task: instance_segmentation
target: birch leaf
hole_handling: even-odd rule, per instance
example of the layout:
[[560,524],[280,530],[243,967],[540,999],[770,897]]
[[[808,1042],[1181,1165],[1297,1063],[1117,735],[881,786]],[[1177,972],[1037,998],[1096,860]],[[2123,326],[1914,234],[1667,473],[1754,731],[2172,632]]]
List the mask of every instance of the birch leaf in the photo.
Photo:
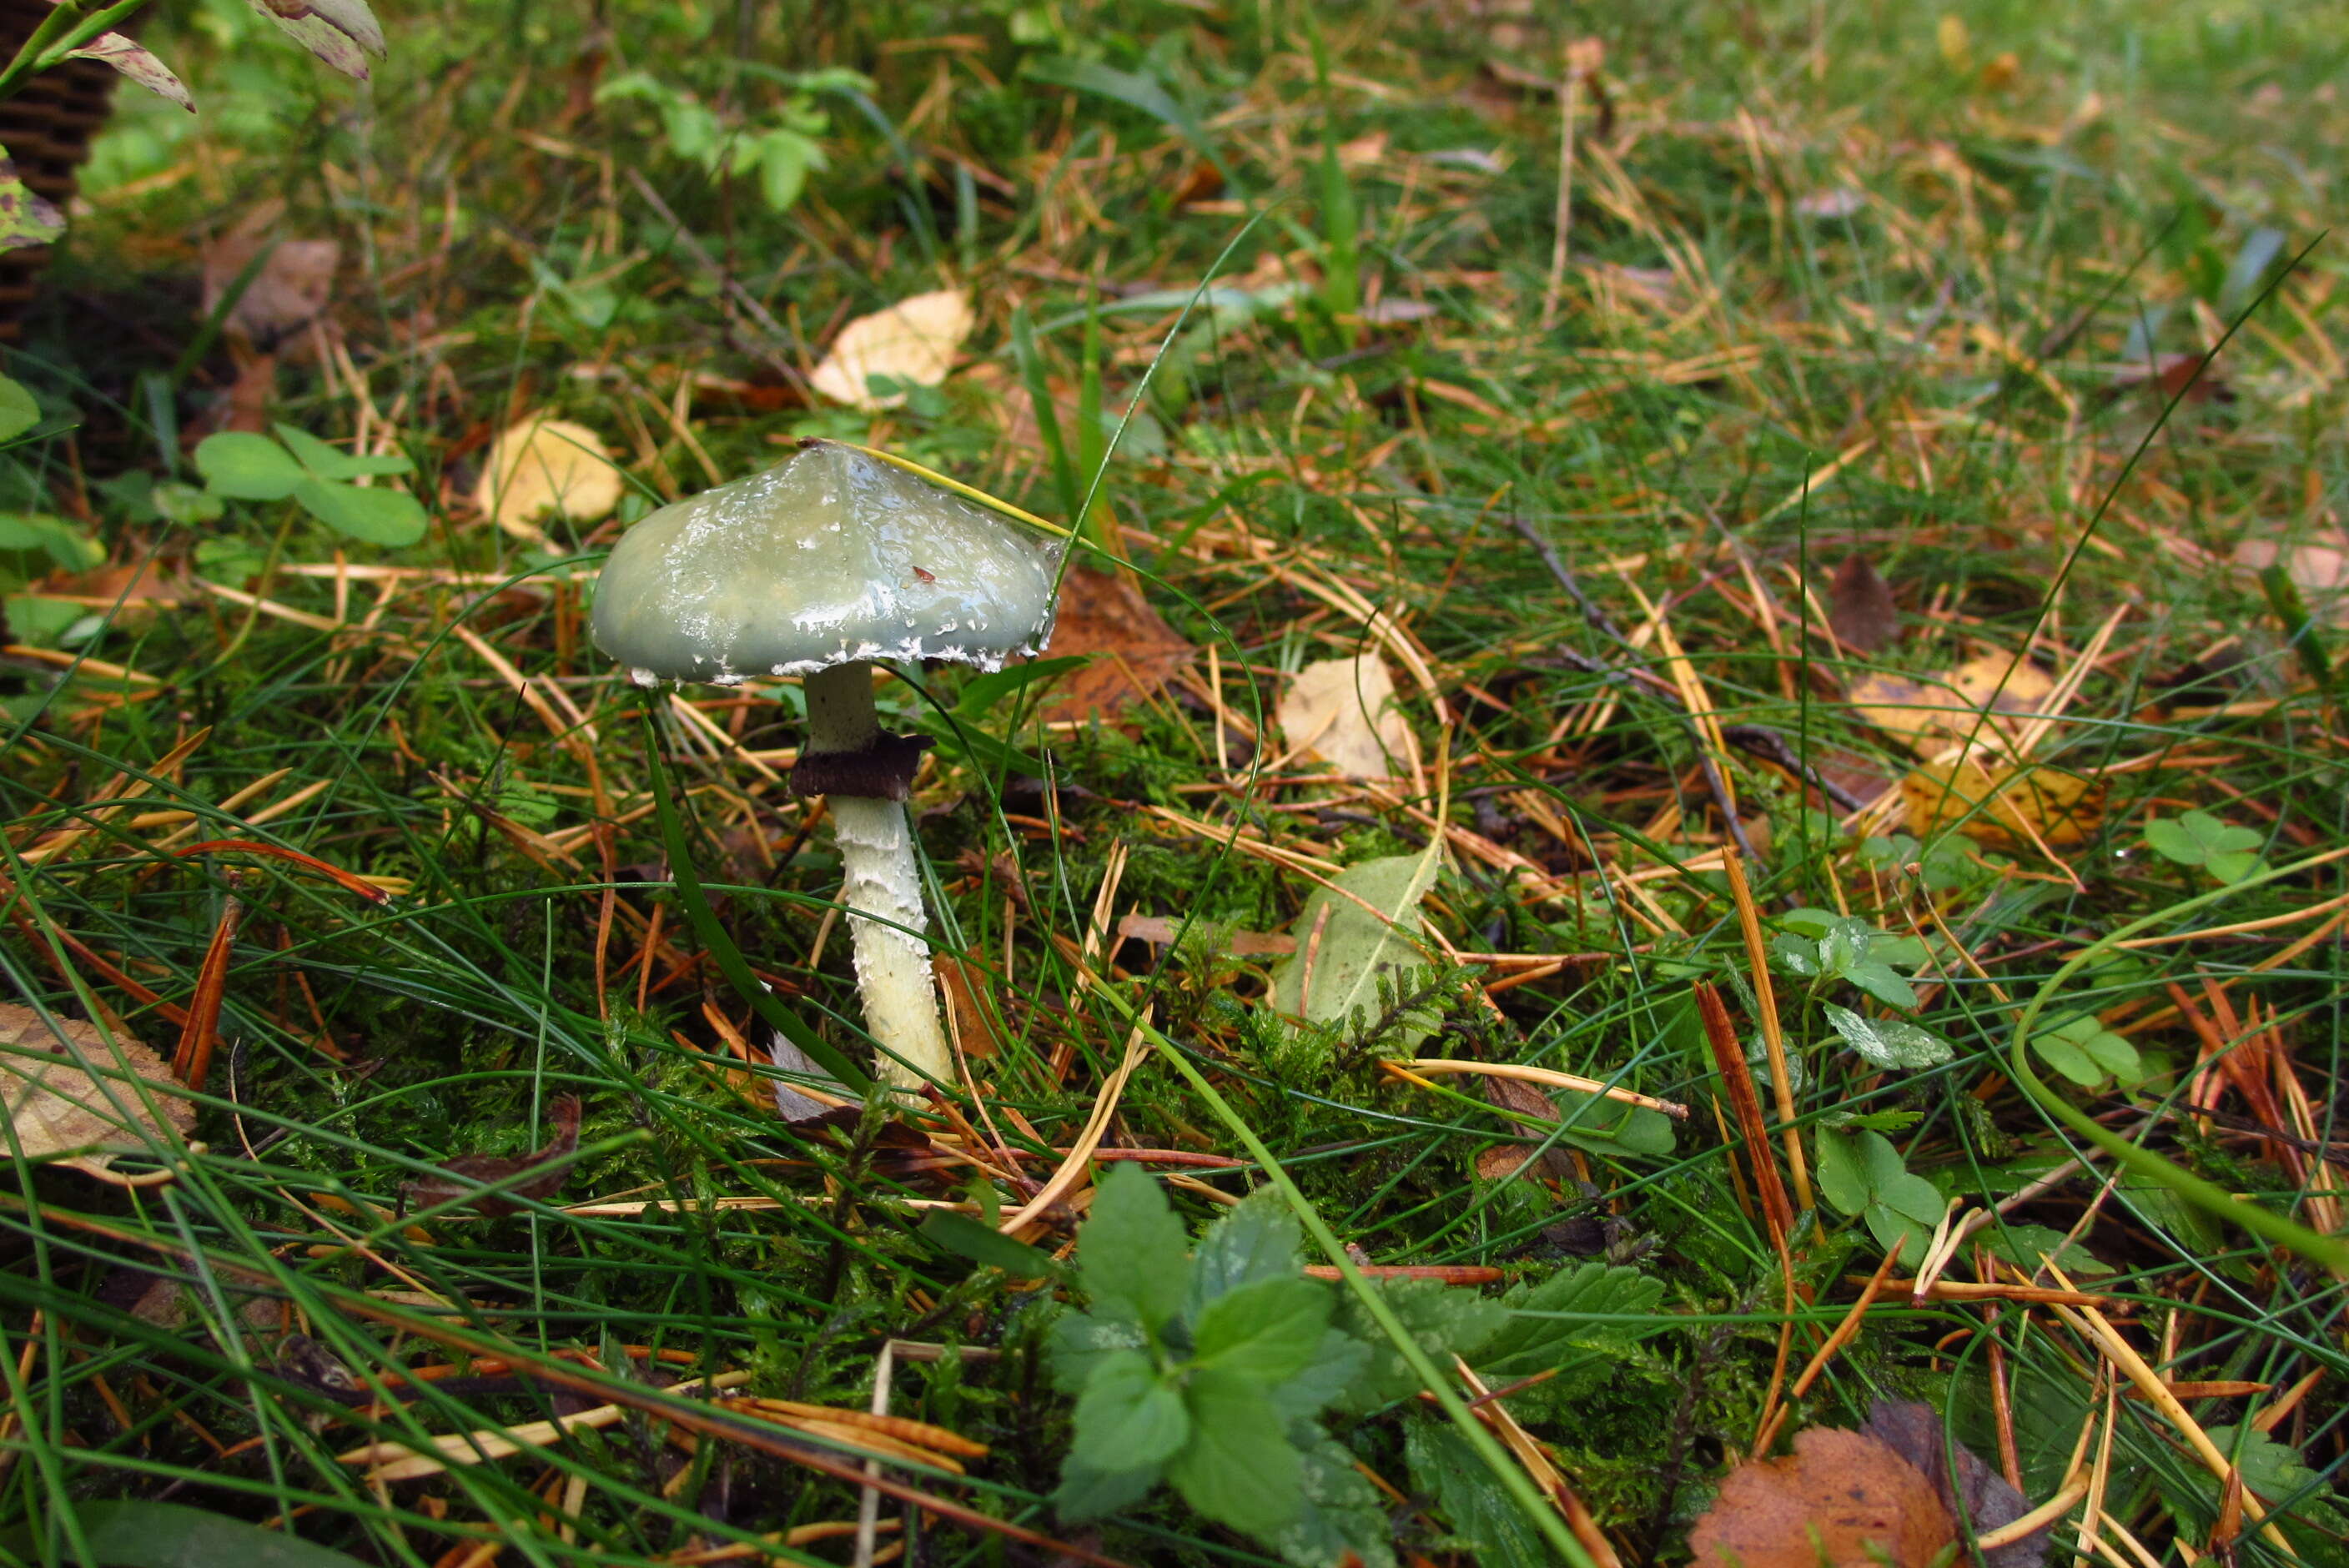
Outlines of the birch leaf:
[[1350,658],[1315,662],[1299,670],[1275,708],[1286,749],[1303,757],[1319,758],[1350,779],[1386,779],[1414,772],[1418,757],[1408,723],[1394,704],[1395,687],[1384,662],[1374,653]]
[[621,500],[624,483],[595,431],[577,423],[533,414],[510,427],[492,444],[472,498],[482,512],[508,534],[537,543],[546,541],[537,520],[557,512],[583,524],[605,517]]
[[[192,1129],[196,1115],[157,1053],[132,1038],[119,1036],[113,1046],[89,1023],[61,1019],[54,1027],[31,1008],[0,1005],[0,1092],[5,1092],[13,1141],[27,1160],[47,1161],[86,1171],[101,1170],[129,1147],[166,1145],[176,1139],[162,1136],[163,1123],[181,1138]],[[84,1062],[99,1070],[96,1078],[83,1068]]]
[[[945,379],[961,346],[975,324],[975,315],[967,295],[961,290],[941,290],[913,296],[884,310],[850,321],[841,331],[809,378],[813,388],[833,400],[868,412],[902,405],[907,386],[936,386]],[[870,386],[874,377],[885,377],[893,386],[877,392]]]

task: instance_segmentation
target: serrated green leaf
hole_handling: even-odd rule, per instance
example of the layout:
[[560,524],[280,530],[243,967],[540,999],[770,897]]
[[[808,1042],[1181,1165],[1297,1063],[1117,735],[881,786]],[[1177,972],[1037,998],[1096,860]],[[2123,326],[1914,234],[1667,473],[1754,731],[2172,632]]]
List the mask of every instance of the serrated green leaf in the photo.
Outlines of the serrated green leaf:
[[1181,1449],[1191,1436],[1190,1418],[1182,1395],[1161,1377],[1152,1358],[1141,1350],[1127,1350],[1104,1357],[1094,1367],[1074,1410],[1074,1448],[1098,1462],[1114,1458],[1120,1468],[1156,1467]]
[[[73,1509],[94,1561],[119,1568],[360,1568],[357,1559],[281,1531],[273,1531],[193,1507],[159,1501],[79,1501]],[[18,1558],[38,1558],[32,1527],[20,1527],[0,1536],[0,1545]]]
[[1821,1006],[1828,1023],[1857,1054],[1877,1067],[1896,1070],[1910,1070],[1939,1065],[1953,1058],[1953,1047],[1913,1023],[1899,1019],[1872,1019],[1830,1002]]
[[299,463],[278,444],[253,432],[213,433],[198,445],[193,455],[195,465],[213,493],[235,500],[274,500],[287,498],[309,478]]
[[1521,1283],[1506,1293],[1498,1305],[1509,1315],[1502,1327],[1471,1360],[1481,1377],[1492,1387],[1547,1372],[1584,1374],[1578,1377],[1555,1376],[1521,1397],[1533,1410],[1553,1408],[1627,1353],[1643,1336],[1670,1328],[1672,1319],[1655,1311],[1662,1295],[1662,1284],[1630,1267],[1589,1262],[1561,1270],[1537,1284]]
[[1154,1334],[1161,1332],[1182,1309],[1190,1270],[1185,1228],[1166,1200],[1158,1183],[1133,1162],[1118,1162],[1100,1182],[1090,1215],[1078,1235],[1077,1260],[1086,1289],[1097,1300],[1125,1302]]
[[1293,1277],[1259,1280],[1222,1295],[1208,1304],[1193,1326],[1194,1359],[1199,1365],[1270,1386],[1298,1375],[1309,1364],[1329,1323],[1331,1304],[1328,1286],[1316,1280]]
[[1064,1522],[1079,1522],[1119,1512],[1143,1501],[1163,1477],[1164,1464],[1113,1470],[1098,1469],[1085,1462],[1073,1449],[1063,1461],[1061,1484],[1052,1495],[1056,1511]]
[[1064,1273],[1048,1253],[967,1215],[949,1210],[934,1211],[919,1228],[924,1237],[936,1246],[984,1265],[999,1268],[1019,1280],[1056,1277]]
[[1195,1511],[1234,1528],[1260,1536],[1295,1522],[1302,1514],[1302,1460],[1272,1405],[1254,1379],[1205,1367],[1193,1374],[1184,1394],[1192,1424],[1192,1441],[1166,1466],[1166,1476]]
[[1298,1220],[1276,1191],[1268,1187],[1242,1201],[1207,1230],[1194,1255],[1185,1312],[1195,1322],[1207,1304],[1227,1292],[1264,1280],[1299,1276],[1302,1234]]
[[1490,1470],[1455,1430],[1419,1419],[1406,1428],[1405,1450],[1413,1491],[1433,1495],[1456,1543],[1479,1568],[1549,1568],[1555,1560],[1521,1509],[1501,1487]]
[[1292,1423],[1318,1413],[1354,1388],[1371,1365],[1371,1346],[1343,1329],[1334,1326],[1325,1329],[1305,1368],[1295,1376],[1272,1387],[1268,1393],[1282,1418]]
[[1262,1539],[1281,1563],[1299,1568],[1340,1568],[1351,1557],[1366,1568],[1393,1568],[1393,1531],[1382,1496],[1361,1473],[1350,1451],[1319,1432],[1300,1445],[1303,1508],[1299,1520]]
[[[1476,1362],[1479,1353],[1509,1321],[1503,1306],[1474,1292],[1451,1288],[1433,1281],[1399,1281],[1375,1285],[1409,1334],[1438,1366],[1448,1366],[1453,1355]],[[1337,1404],[1347,1413],[1364,1414],[1419,1391],[1423,1384],[1402,1356],[1350,1295],[1340,1301],[1340,1324],[1367,1346],[1368,1363],[1360,1376],[1343,1392]]]
[[1145,1348],[1150,1341],[1128,1304],[1111,1301],[1092,1313],[1067,1311],[1053,1321],[1049,1336],[1050,1371],[1055,1386],[1064,1394],[1080,1395],[1089,1383],[1095,1368],[1107,1359],[1123,1352]]
[[293,490],[293,498],[316,519],[346,536],[388,548],[399,548],[415,543],[424,536],[429,519],[421,504],[405,492],[385,489],[362,489],[344,483],[306,478]]
[[0,376],[0,441],[14,439],[39,423],[42,417],[37,402],[28,389],[11,377]]

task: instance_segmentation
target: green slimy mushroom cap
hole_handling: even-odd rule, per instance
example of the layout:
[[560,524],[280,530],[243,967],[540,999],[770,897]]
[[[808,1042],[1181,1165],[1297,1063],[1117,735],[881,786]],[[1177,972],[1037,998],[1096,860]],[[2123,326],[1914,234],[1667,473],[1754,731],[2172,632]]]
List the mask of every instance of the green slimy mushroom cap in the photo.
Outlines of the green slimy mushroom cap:
[[1050,634],[1061,545],[890,464],[835,442],[811,441],[779,466],[661,508],[624,534],[601,573],[592,616],[593,641],[643,685],[663,679],[734,684],[751,675],[808,675],[847,661],[951,659],[989,669],[1040,648]]

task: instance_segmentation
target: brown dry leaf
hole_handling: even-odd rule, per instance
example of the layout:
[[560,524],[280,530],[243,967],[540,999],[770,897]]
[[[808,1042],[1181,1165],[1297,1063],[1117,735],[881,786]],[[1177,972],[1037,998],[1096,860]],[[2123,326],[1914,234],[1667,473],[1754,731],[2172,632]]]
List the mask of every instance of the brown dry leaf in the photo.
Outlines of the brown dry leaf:
[[1276,715],[1287,751],[1299,758],[1319,758],[1350,779],[1386,779],[1415,772],[1418,761],[1415,738],[1395,703],[1395,688],[1388,667],[1377,654],[1364,654],[1351,658],[1319,661],[1301,668],[1277,705]]
[[1091,663],[1061,679],[1041,714],[1048,722],[1084,721],[1095,714],[1111,720],[1130,705],[1154,694],[1194,657],[1195,650],[1165,622],[1125,577],[1079,564],[1070,570],[1062,584],[1053,629],[1044,656],[1092,655]]
[[583,524],[598,521],[616,508],[624,491],[623,480],[596,432],[578,423],[554,418],[542,413],[519,420],[496,438],[485,459],[473,497],[476,505],[507,534],[542,544],[546,539],[536,520],[557,512]]
[[984,967],[942,953],[934,958],[934,967],[951,1016],[953,1037],[968,1058],[992,1058],[1002,1054],[1011,1036],[989,990],[992,977]]
[[1837,571],[1830,587],[1830,624],[1837,642],[1846,649],[1863,654],[1873,653],[1897,641],[1900,634],[1899,614],[1890,588],[1866,555],[1856,553],[1847,558]]
[[[1873,1404],[1864,1432],[1885,1442],[1933,1483],[1938,1495],[1953,1518],[1965,1520],[1977,1533],[1988,1533],[2025,1516],[2032,1507],[2023,1494],[1964,1445],[1947,1443],[1943,1418],[1922,1401],[1878,1399]],[[2054,1526],[2050,1525],[1983,1554],[1987,1568],[2042,1568]],[[1956,1483],[1953,1491],[1950,1477],[1954,1468]]]
[[[1206,921],[1193,924],[1193,932],[1203,934],[1216,949],[1237,956],[1285,955],[1298,951],[1297,938],[1285,933],[1263,933],[1217,926]],[[1155,946],[1174,944],[1185,923],[1175,917],[1130,913],[1121,918],[1116,931],[1120,941],[1137,940]]]
[[1689,1538],[1699,1568],[1867,1568],[1887,1561],[1895,1568],[1925,1568],[1957,1540],[1955,1526],[1929,1479],[1879,1438],[1857,1432],[1816,1427],[1797,1434],[1791,1458],[1748,1460],[1733,1471]]
[[269,253],[222,324],[227,335],[264,355],[284,349],[297,358],[308,350],[307,328],[321,318],[330,300],[340,255],[339,243],[330,240],[279,240],[266,232],[283,210],[274,203],[253,213],[233,231],[202,247],[203,309],[208,319],[227,297],[255,257]]
[[[2031,715],[2054,689],[2053,680],[2035,665],[2001,652],[1978,656],[1937,679],[1920,679],[1894,674],[1874,672],[1851,682],[1848,697],[1855,711],[1867,722],[1919,751],[1930,753],[1953,741],[2004,736],[2007,720]],[[1987,723],[1982,718],[1986,704],[1993,716]]]
[[2054,850],[2082,844],[2101,823],[2106,790],[2099,781],[2043,767],[1983,766],[1976,761],[1926,763],[1909,775],[1900,784],[1909,832],[1923,841],[1943,827],[1953,826],[1966,836],[1995,851],[2022,851],[2043,844]]
[[[195,1110],[181,1096],[160,1057],[142,1044],[119,1033],[112,1047],[96,1027],[85,1022],[60,1019],[55,1029],[30,1007],[0,1004],[0,1086],[5,1086],[13,1140],[27,1160],[43,1161],[93,1145],[152,1145],[165,1140],[152,1113],[159,1112],[172,1131],[182,1138],[194,1127]],[[58,1164],[91,1172],[106,1168],[116,1155],[98,1152],[56,1160]],[[146,1082],[145,1089],[110,1075],[94,1078],[76,1064],[78,1059],[105,1069],[110,1065]]]
[[967,295],[961,290],[941,290],[913,296],[884,310],[850,321],[836,336],[828,353],[811,374],[810,386],[833,400],[871,412],[902,405],[906,396],[902,387],[876,396],[868,386],[872,377],[883,376],[904,385],[935,386],[945,380],[961,344],[975,325],[976,317]]
[[[570,1158],[577,1149],[581,1106],[575,1094],[557,1098],[549,1109],[554,1124],[554,1135],[543,1148],[526,1157],[469,1155],[450,1159],[440,1168],[449,1174],[426,1178],[405,1184],[403,1191],[408,1202],[423,1205],[471,1197],[472,1206],[488,1215],[506,1215],[519,1211],[514,1196],[541,1202],[557,1193],[569,1171]],[[472,1197],[480,1184],[502,1181],[523,1171],[552,1165],[552,1169],[489,1194]]]

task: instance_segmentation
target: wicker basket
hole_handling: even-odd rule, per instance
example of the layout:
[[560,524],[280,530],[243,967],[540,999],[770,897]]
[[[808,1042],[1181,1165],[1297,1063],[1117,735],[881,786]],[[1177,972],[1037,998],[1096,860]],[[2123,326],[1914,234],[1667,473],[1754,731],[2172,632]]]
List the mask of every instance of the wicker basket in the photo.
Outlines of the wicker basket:
[[[109,115],[117,75],[110,67],[91,60],[72,60],[27,82],[15,97],[0,104],[0,140],[29,189],[64,209],[74,192],[78,170]],[[0,341],[16,340],[49,255],[47,246],[0,251]],[[0,62],[11,57],[51,7],[42,0],[0,0]]]

